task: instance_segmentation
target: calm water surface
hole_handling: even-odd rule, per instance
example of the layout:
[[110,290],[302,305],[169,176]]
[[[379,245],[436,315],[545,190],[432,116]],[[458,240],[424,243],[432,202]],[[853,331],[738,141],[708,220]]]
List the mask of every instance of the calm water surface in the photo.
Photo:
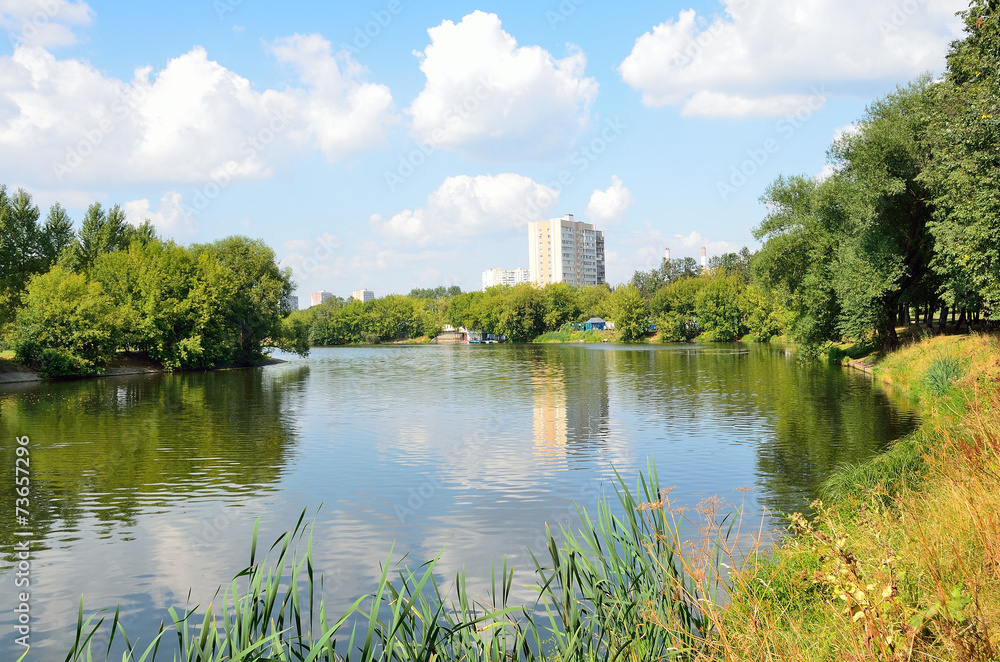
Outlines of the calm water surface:
[[447,548],[438,567],[447,578],[465,565],[471,585],[486,585],[491,560],[507,555],[519,568],[530,568],[529,549],[543,550],[543,528],[575,522],[574,504],[593,507],[617,469],[630,481],[655,458],[663,486],[677,485],[671,498],[688,507],[713,494],[742,503],[740,488],[756,488],[746,499],[746,515],[759,523],[766,512],[803,510],[824,478],[839,464],[865,459],[914,427],[914,412],[877,389],[862,375],[824,366],[802,365],[782,350],[750,346],[621,347],[621,346],[386,347],[315,350],[309,358],[256,370],[109,379],[0,389],[0,418],[4,514],[0,519],[0,657],[13,650],[14,544],[17,540],[13,517],[15,436],[31,437],[32,659],[62,659],[70,641],[81,594],[89,612],[121,602],[128,633],[148,639],[171,606],[204,603],[247,562],[253,521],[260,517],[262,539],[270,541],[293,524],[305,507],[315,523],[315,565],[326,577],[325,597],[336,612],[373,587],[392,548],[418,562]]

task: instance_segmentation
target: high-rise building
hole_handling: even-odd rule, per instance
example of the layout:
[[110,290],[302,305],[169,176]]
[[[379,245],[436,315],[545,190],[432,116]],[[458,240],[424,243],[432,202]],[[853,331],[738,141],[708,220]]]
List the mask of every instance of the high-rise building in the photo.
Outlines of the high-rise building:
[[290,310],[294,311],[299,309],[299,300],[298,296],[293,295],[289,295],[285,300]]
[[313,292],[311,295],[311,306],[315,306],[320,305],[324,302],[334,297],[333,293],[325,291],[321,291],[317,292]]
[[530,273],[528,269],[515,269],[511,270],[491,269],[483,272],[482,279],[483,289],[485,290],[492,286],[505,285],[512,286],[522,283],[531,282]]
[[352,294],[352,298],[358,301],[364,302],[368,302],[374,300],[375,296],[374,292],[370,290],[364,289],[362,290],[354,291]]
[[564,282],[578,287],[606,283],[604,234],[593,225],[574,221],[573,214],[560,218],[529,223],[529,247],[530,277],[533,282],[539,285]]

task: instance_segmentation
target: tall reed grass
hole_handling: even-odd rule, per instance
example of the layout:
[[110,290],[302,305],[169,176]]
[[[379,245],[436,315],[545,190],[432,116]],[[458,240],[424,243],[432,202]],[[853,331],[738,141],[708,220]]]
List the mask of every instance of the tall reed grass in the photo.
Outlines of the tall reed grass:
[[512,604],[513,568],[505,561],[492,571],[492,589],[484,600],[470,596],[463,570],[445,587],[434,571],[439,557],[393,573],[391,556],[373,592],[359,598],[345,613],[333,618],[316,592],[322,581],[314,566],[312,528],[304,511],[293,529],[279,537],[261,558],[258,553],[258,529],[255,525],[250,546],[250,561],[207,607],[169,611],[169,622],[150,643],[130,640],[117,609],[110,621],[100,613],[85,618],[81,601],[74,642],[65,662],[119,658],[124,662],[150,662],[169,659],[195,662],[287,660],[312,661],[555,660],[667,660],[691,657],[705,646],[717,624],[711,607],[721,600],[723,553],[737,521],[724,518],[708,529],[712,537],[697,554],[683,554],[680,514],[669,506],[668,491],[660,489],[654,464],[640,477],[633,492],[619,474],[614,485],[616,501],[603,500],[593,516],[581,509],[579,529],[561,531],[562,543],[548,529],[546,553],[533,556],[536,599],[532,604]]

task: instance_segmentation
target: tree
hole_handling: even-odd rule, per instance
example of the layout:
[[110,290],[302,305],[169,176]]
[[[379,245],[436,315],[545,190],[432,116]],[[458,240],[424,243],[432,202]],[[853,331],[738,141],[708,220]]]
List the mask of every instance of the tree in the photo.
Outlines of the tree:
[[967,310],[976,310],[985,305],[988,319],[1000,320],[1000,188],[996,179],[1000,168],[1000,13],[995,4],[977,0],[962,15],[965,22],[966,38],[952,44],[948,57],[948,70],[944,82],[934,88],[937,93],[928,130],[931,158],[921,177],[934,194],[934,217],[929,226],[937,247],[932,267],[943,280],[942,297],[950,305]]
[[566,323],[578,320],[582,313],[578,294],[575,288],[565,283],[553,283],[544,288],[545,307],[544,320],[544,326],[546,330],[556,330]]
[[644,337],[649,331],[650,324],[649,313],[646,302],[641,293],[636,287],[630,286],[620,287],[612,294],[610,303],[615,329],[619,334],[621,339],[626,342],[634,342]]
[[545,328],[544,316],[545,312],[545,301],[543,293],[530,283],[523,283],[509,288],[490,288],[491,290],[499,289],[496,303],[500,304],[499,309],[491,311],[496,320],[495,325],[486,322],[482,328],[483,331],[505,336],[513,342],[529,342],[543,333]]
[[740,276],[723,273],[710,278],[705,286],[701,289],[696,298],[695,307],[701,338],[710,342],[736,341],[746,332],[743,322],[744,311],[742,305],[744,298],[745,285]]
[[85,276],[71,273],[56,265],[49,273],[34,276],[29,282],[24,299],[24,305],[18,312],[11,338],[11,343],[17,360],[37,369],[42,376],[82,376],[100,371],[115,355],[119,337],[117,310],[98,282],[88,282]]
[[76,237],[72,222],[64,208],[57,202],[50,209],[44,226],[42,230],[42,252],[48,266],[55,264],[60,258],[72,245]]
[[749,283],[751,278],[751,266],[753,256],[747,247],[743,247],[738,253],[728,253],[710,258],[708,262],[708,268],[710,272],[721,271],[731,275],[736,275],[745,283]]
[[768,215],[753,234],[765,243],[755,256],[752,265],[753,281],[775,292],[783,306],[789,310],[791,336],[809,350],[838,337],[837,323],[840,315],[840,303],[834,285],[835,271],[834,256],[840,238],[836,230],[843,226],[843,213],[838,200],[835,181],[829,180],[821,184],[809,177],[780,177],[770,185],[762,200],[769,209]]
[[632,286],[636,287],[646,299],[651,298],[656,291],[669,284],[687,278],[694,278],[701,274],[702,270],[694,258],[684,258],[668,260],[664,258],[659,267],[648,272],[637,271],[630,282]]
[[602,285],[590,286],[578,289],[578,299],[581,312],[579,319],[583,321],[596,317],[606,319],[611,317],[611,310],[610,306],[611,290],[607,284],[600,284]]
[[118,204],[106,212],[99,203],[94,203],[88,209],[84,217],[78,239],[73,249],[70,266],[77,272],[84,272],[90,269],[100,254],[127,248],[132,237],[126,219],[126,215]]
[[753,285],[749,285],[744,291],[743,306],[745,317],[744,322],[748,332],[755,342],[765,343],[780,335],[783,329],[783,320],[781,307],[775,300],[773,293],[761,289]]
[[282,321],[290,312],[287,301],[294,288],[291,279],[291,270],[278,268],[273,250],[261,241],[235,236],[209,244],[191,246],[203,276],[196,291],[201,297],[198,303],[216,311],[215,322],[206,329],[212,333],[212,343],[218,343],[221,356],[238,365],[254,365],[263,360],[263,347],[274,346],[282,337]]
[[836,254],[835,286],[842,306],[837,328],[844,335],[861,339],[873,331],[880,347],[893,348],[898,344],[895,329],[900,306],[927,304],[937,308],[939,281],[930,267],[934,252],[934,242],[928,228],[931,217],[931,195],[920,176],[929,156],[927,146],[927,121],[933,88],[930,78],[925,77],[871,104],[855,130],[846,134],[836,142],[829,153],[836,170],[827,188],[836,192],[837,202],[843,210],[841,232]]
[[39,224],[39,210],[26,190],[21,189],[12,197],[4,186],[0,186],[0,331],[13,321],[22,294],[32,276],[45,270],[47,266],[41,246],[42,233]]

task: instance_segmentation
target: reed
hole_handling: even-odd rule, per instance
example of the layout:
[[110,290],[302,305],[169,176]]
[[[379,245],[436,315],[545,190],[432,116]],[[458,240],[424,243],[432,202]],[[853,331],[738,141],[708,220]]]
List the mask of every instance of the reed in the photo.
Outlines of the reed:
[[[614,485],[618,512],[607,499],[601,502],[594,517],[581,509],[579,530],[562,530],[562,543],[548,530],[546,554],[534,558],[537,600],[529,605],[511,603],[514,569],[505,561],[492,571],[492,589],[484,600],[470,596],[463,571],[445,588],[434,573],[439,556],[410,569],[387,559],[377,586],[333,620],[315,589],[323,581],[314,569],[312,529],[304,510],[293,529],[279,537],[261,558],[258,554],[258,527],[254,525],[249,562],[205,609],[169,610],[169,626],[162,625],[154,640],[141,646],[129,638],[116,611],[109,625],[100,613],[85,618],[81,600],[75,638],[65,662],[109,660],[120,651],[122,662],[151,662],[165,659],[198,662],[288,660],[312,661],[553,660],[661,660],[691,657],[708,639],[715,625],[705,605],[719,599],[719,554],[696,568],[681,552],[680,521],[657,480],[653,463],[647,475],[640,475],[634,493],[619,474]],[[103,635],[108,643],[97,646],[95,642]]]

